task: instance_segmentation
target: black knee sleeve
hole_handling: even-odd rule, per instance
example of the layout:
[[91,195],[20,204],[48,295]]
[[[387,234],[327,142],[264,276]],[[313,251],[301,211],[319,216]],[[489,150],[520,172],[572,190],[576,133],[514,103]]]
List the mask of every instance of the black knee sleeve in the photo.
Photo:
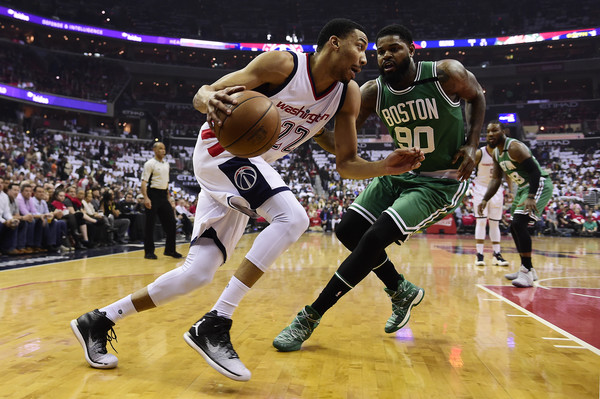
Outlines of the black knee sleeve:
[[528,215],[516,214],[513,218],[511,225],[511,232],[519,253],[528,253],[532,251],[532,246],[531,239],[530,235],[528,231],[528,226],[532,218]]
[[336,225],[335,233],[340,242],[348,249],[351,251],[357,246],[364,233],[371,227],[371,223],[355,211],[350,209],[346,212],[337,226]]
[[380,264],[385,258],[385,248],[398,240],[402,241],[406,238],[399,230],[392,218],[386,214],[382,214],[379,218],[364,234],[350,255],[342,264],[338,270],[338,273],[353,286],[366,277],[372,269]]

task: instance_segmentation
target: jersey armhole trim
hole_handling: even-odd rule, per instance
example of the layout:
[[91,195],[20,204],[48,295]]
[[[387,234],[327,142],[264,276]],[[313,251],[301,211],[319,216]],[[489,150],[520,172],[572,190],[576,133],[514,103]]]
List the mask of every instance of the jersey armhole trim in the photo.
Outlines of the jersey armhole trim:
[[282,84],[272,90],[268,90],[268,84],[264,84],[254,89],[256,91],[261,93],[270,98],[274,96],[284,89],[290,82],[296,74],[298,67],[298,56],[295,52],[291,51],[286,51],[291,54],[292,54],[294,62],[294,68],[290,74]]
[[383,90],[382,83],[379,78],[376,79],[377,89],[377,94],[375,110],[378,116],[381,118],[380,108],[383,94]]
[[346,98],[347,90],[348,86],[345,82],[343,85],[342,93],[340,99],[340,101],[338,107],[335,112],[336,115],[341,109],[342,108]]
[[[438,79],[437,81],[436,79],[435,84],[437,89],[440,94],[446,101],[450,106],[455,107],[460,107],[460,100],[457,102],[453,101],[445,92],[442,87]],[[437,61],[433,61],[435,62],[432,62],[432,76],[437,78]]]

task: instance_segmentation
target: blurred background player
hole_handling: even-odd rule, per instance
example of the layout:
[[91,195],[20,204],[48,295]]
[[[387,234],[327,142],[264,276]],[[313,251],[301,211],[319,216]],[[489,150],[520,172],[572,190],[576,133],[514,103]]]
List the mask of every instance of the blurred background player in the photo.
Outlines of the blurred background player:
[[[476,224],[475,228],[476,250],[477,252],[475,266],[485,266],[484,253],[484,242],[486,234],[486,226],[489,221],[489,234],[493,249],[492,264],[502,266],[508,266],[509,262],[504,259],[501,254],[501,235],[499,225],[502,218],[504,194],[504,190],[501,186],[496,193],[488,202],[481,215],[476,212]],[[487,145],[478,149],[476,155],[476,162],[477,166],[476,175],[472,182],[473,205],[473,209],[477,210],[482,200],[492,176],[494,162],[491,155],[493,148]],[[487,127],[487,132],[497,126],[491,123]]]
[[552,196],[553,185],[548,173],[542,170],[538,162],[526,145],[515,139],[506,137],[507,127],[497,120],[489,123],[487,131],[487,141],[489,146],[493,148],[494,169],[488,188],[478,207],[478,213],[482,214],[488,202],[502,184],[503,171],[518,187],[511,209],[512,220],[510,230],[521,259],[521,266],[517,272],[504,275],[507,279],[512,280],[513,285],[520,288],[531,287],[538,276],[532,266],[532,242],[528,227],[530,223],[539,220],[544,209]]

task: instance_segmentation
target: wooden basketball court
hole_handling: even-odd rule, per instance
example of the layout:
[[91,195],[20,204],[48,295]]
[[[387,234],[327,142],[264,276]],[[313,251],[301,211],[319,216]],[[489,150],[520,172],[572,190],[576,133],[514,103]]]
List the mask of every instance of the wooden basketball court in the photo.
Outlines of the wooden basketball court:
[[[270,343],[304,305],[311,303],[348,253],[332,234],[307,233],[285,253],[248,294],[234,315],[231,337],[240,358],[254,374],[248,383],[235,382],[214,371],[182,338],[182,334],[211,308],[256,235],[245,235],[232,259],[219,270],[212,284],[162,307],[125,318],[116,326],[119,367],[108,371],[90,368],[84,359],[83,350],[70,330],[70,320],[89,310],[103,306],[140,288],[182,261],[160,256],[158,261],[145,260],[141,251],[0,271],[0,351],[2,398],[479,398],[599,398],[600,377],[600,239],[534,237],[534,263],[540,279],[538,288],[514,289],[502,275],[517,268],[518,256],[510,239],[503,240],[503,256],[512,263],[511,267],[474,267],[475,247],[474,237],[416,235],[403,247],[391,246],[389,256],[408,279],[427,290],[423,302],[413,310],[409,324],[395,334],[385,334],[383,328],[392,308],[380,282],[372,274],[331,309],[300,352],[278,353]],[[486,241],[486,261],[491,259],[490,245]],[[177,249],[186,254],[187,244]]]

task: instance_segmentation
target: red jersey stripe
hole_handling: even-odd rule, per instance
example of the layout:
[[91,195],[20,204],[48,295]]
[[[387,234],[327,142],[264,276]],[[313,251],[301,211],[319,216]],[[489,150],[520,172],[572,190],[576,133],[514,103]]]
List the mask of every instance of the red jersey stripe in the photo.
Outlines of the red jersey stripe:
[[216,143],[207,149],[207,150],[212,157],[215,157],[219,155],[225,151],[225,149],[218,143]]
[[201,131],[201,137],[204,141],[204,139],[215,138],[216,136],[214,132],[210,129],[206,129]]

